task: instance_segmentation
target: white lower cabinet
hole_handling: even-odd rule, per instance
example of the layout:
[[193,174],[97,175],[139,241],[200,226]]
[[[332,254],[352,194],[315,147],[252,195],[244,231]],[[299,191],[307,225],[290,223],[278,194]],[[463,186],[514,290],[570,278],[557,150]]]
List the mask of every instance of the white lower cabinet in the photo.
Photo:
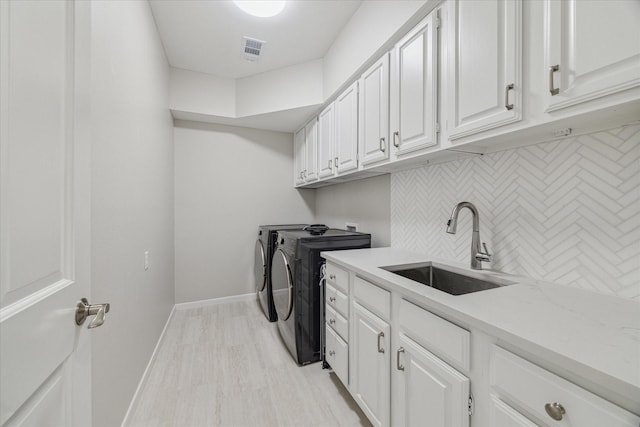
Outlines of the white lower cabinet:
[[532,417],[554,426],[571,427],[576,426],[587,427],[591,426],[624,427],[638,427],[640,421],[639,417],[536,365],[495,345],[491,357],[491,388],[502,399],[512,402]]
[[396,392],[392,397],[393,426],[416,426],[420,425],[433,426],[469,427],[468,405],[469,393],[469,379],[418,344],[403,334],[399,334],[399,347],[395,353],[395,366],[394,373],[397,377],[399,386]]
[[348,344],[334,331],[330,325],[326,325],[326,341],[325,345],[326,359],[329,364],[342,383],[348,386]]
[[428,300],[417,300],[400,289],[371,282],[360,277],[354,272],[328,262],[326,343],[329,363],[373,425],[379,427],[388,426],[467,427],[471,426],[520,427],[544,426],[555,427],[640,427],[640,417],[617,405],[539,366],[544,360],[535,358],[532,362],[498,346],[502,341],[480,330],[475,330],[431,308]]
[[390,426],[390,325],[375,315],[358,303],[354,302],[352,309],[353,334],[351,339],[352,365],[350,371],[352,375],[350,381],[351,391],[356,401],[374,426]]

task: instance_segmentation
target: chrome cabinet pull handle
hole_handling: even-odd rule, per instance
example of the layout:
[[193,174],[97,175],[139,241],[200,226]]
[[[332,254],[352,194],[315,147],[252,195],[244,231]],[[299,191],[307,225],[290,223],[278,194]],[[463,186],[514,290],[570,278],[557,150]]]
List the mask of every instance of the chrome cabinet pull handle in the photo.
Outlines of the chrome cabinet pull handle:
[[393,134],[393,145],[397,148],[399,148],[399,131],[395,131]]
[[550,66],[548,70],[549,86],[549,90],[552,96],[557,95],[559,92],[559,88],[554,88],[554,82],[553,78],[554,72],[559,71],[559,65],[553,65],[555,66]]
[[514,89],[514,83],[507,85],[505,89],[505,106],[507,110],[511,110],[514,108],[514,104],[509,104],[509,91]]
[[329,170],[332,170],[332,162],[331,158],[328,162],[328,166]]
[[337,170],[339,168],[338,157],[335,157],[334,162],[334,164]]
[[82,325],[89,316],[97,316],[88,324],[88,329],[96,328],[102,325],[106,319],[106,315],[110,310],[110,303],[90,305],[86,298],[82,298],[80,302],[78,302],[76,308],[75,321],[77,325]]
[[384,153],[386,151],[386,147],[385,138],[383,137],[379,139],[380,147],[380,151]]
[[383,347],[382,348],[380,339],[383,338],[384,338],[384,332],[380,332],[378,335],[378,339],[377,343],[378,347],[378,352],[380,353],[384,353],[385,351]]
[[556,402],[552,404],[549,403],[545,404],[545,410],[548,415],[553,419],[557,421],[563,420],[563,416],[566,412],[564,408],[560,403]]
[[397,370],[403,371],[405,370],[404,365],[401,365],[400,362],[400,354],[405,352],[405,348],[401,347],[397,350]]

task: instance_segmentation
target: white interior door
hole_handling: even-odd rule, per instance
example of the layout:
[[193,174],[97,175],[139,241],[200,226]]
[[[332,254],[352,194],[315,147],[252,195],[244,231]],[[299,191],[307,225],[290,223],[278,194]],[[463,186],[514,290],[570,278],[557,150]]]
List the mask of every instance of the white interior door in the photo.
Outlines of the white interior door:
[[0,426],[58,426],[91,425],[91,391],[89,331],[75,324],[76,305],[81,297],[89,297],[90,258],[89,233],[90,200],[89,195],[90,161],[88,103],[89,83],[90,3],[51,0],[35,2],[1,0],[0,5],[0,191]]

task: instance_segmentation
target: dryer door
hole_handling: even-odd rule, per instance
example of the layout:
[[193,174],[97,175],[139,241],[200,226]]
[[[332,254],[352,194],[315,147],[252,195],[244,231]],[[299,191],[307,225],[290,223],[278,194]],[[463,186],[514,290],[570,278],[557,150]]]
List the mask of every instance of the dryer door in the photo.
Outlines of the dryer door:
[[266,256],[264,248],[262,241],[258,239],[255,245],[255,251],[254,255],[255,259],[255,272],[254,270],[255,277],[256,292],[260,293],[265,289],[266,283]]
[[273,297],[278,319],[283,321],[288,319],[291,313],[293,304],[293,284],[290,266],[286,254],[280,249],[277,250],[273,257],[271,268],[271,278]]

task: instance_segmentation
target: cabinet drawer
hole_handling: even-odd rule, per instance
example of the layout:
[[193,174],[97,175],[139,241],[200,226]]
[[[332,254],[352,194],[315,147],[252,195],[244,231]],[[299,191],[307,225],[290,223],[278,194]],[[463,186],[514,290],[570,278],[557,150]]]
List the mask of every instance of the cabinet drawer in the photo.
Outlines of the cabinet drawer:
[[326,286],[326,297],[327,304],[334,308],[345,317],[348,318],[348,296],[327,283]]
[[343,293],[348,294],[349,272],[331,263],[326,263],[326,276],[329,282],[334,285],[338,289],[340,289]]
[[347,319],[338,313],[331,307],[328,304],[326,307],[326,321],[344,340],[348,342],[348,323]]
[[403,299],[400,304],[399,315],[399,323],[405,334],[431,351],[456,367],[468,371],[470,367],[470,333],[456,325],[417,306]]
[[[573,427],[577,426],[638,427],[640,418],[629,412],[537,366],[495,345],[492,352],[491,373],[491,386],[500,394],[503,399],[512,401],[540,419],[556,426]],[[565,411],[561,420],[556,421],[546,412],[545,405],[553,405],[557,402]]]
[[348,346],[346,342],[340,338],[340,336],[327,323],[326,328],[326,360],[340,380],[348,387]]
[[390,319],[390,314],[391,296],[390,292],[356,276],[353,291],[354,296],[361,304],[369,309],[376,314],[387,320]]

